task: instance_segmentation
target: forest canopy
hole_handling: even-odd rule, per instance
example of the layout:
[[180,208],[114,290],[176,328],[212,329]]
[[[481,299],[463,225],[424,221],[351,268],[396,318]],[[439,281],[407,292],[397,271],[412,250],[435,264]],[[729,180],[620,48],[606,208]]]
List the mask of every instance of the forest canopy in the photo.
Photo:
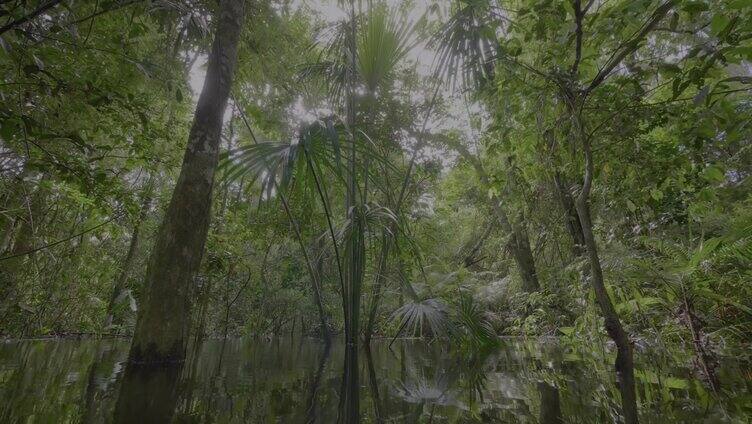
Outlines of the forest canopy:
[[637,419],[634,366],[643,349],[657,347],[683,352],[678,358],[709,391],[720,390],[717,368],[726,355],[752,361],[752,0],[420,0],[382,1],[242,0],[2,1],[0,17],[0,337],[15,338],[81,335],[131,337],[131,363],[181,362],[206,339],[235,337],[270,338],[293,333],[352,346],[382,338],[443,339],[469,352],[487,352],[504,343],[498,336],[553,337],[570,346],[609,346],[619,378],[621,414],[628,423]]

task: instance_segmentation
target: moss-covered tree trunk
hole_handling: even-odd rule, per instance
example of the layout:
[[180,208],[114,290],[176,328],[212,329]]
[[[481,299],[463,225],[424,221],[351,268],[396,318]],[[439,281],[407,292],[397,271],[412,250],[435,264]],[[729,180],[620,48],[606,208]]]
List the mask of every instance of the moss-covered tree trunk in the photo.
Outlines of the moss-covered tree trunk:
[[224,0],[220,2],[216,33],[208,63],[206,78],[196,109],[179,177],[163,221],[158,233],[147,268],[145,285],[146,291],[138,316],[129,358],[131,363],[157,364],[183,361],[189,336],[194,278],[199,268],[209,227],[214,175],[216,171],[223,118],[229,95],[237,58],[238,43],[244,12],[243,0]]

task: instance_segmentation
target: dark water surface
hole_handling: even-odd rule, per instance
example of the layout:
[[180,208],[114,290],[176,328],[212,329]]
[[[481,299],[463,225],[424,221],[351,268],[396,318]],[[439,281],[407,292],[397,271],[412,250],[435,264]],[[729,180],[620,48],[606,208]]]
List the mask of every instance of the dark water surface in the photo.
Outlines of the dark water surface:
[[[317,340],[296,338],[268,341],[240,339],[207,342],[198,356],[184,367],[181,378],[168,372],[153,378],[138,380],[121,390],[128,341],[120,340],[43,340],[0,343],[0,423],[22,423],[113,422],[116,415],[119,422],[163,422],[171,417],[174,422],[199,423],[506,423],[606,423],[619,421],[620,397],[612,370],[613,357],[600,352],[575,353],[554,343],[505,339],[500,349],[483,355],[462,353],[448,347],[445,342],[397,341],[389,348],[388,341],[375,341],[369,350],[361,347],[357,354],[336,341],[328,350]],[[721,385],[716,392],[692,377],[690,369],[677,366],[691,361],[669,355],[638,352],[636,373],[641,423],[712,423],[719,422],[748,423],[752,414],[750,366],[725,360],[717,370]]]

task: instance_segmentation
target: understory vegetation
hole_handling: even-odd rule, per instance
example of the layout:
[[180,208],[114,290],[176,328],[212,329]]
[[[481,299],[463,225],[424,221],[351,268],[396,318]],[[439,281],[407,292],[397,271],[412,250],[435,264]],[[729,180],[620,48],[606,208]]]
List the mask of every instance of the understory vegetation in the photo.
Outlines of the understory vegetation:
[[349,346],[383,337],[441,338],[472,353],[490,350],[508,336],[555,337],[570,345],[614,347],[626,420],[635,385],[632,364],[648,346],[681,352],[677,360],[689,365],[710,391],[720,386],[714,370],[725,355],[751,360],[752,324],[752,2],[745,0],[505,0],[301,2],[280,0],[109,1],[2,2],[0,38],[0,335],[10,338],[79,335],[133,335],[132,361],[180,360],[207,338],[244,336],[264,338],[296,334],[329,340],[341,335]]

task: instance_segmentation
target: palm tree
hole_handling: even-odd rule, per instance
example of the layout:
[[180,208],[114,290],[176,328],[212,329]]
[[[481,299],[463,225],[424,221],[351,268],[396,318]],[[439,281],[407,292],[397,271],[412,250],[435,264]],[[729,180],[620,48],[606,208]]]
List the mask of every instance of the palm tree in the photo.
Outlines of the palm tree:
[[[281,176],[281,194],[297,170],[298,179],[308,175],[324,208],[329,235],[335,255],[341,291],[346,343],[355,346],[359,332],[360,300],[366,265],[366,240],[371,223],[380,223],[396,219],[392,211],[368,202],[368,181],[375,178],[374,171],[370,167],[371,161],[379,161],[389,169],[395,168],[373,148],[373,142],[361,128],[356,109],[359,104],[366,103],[370,106],[361,119],[372,120],[377,99],[390,90],[397,66],[410,50],[414,25],[398,18],[397,12],[380,3],[370,4],[364,15],[356,15],[354,2],[349,2],[349,20],[334,25],[318,62],[306,66],[301,75],[307,78],[322,78],[327,84],[330,101],[336,105],[343,118],[326,119],[300,132],[300,139],[293,143],[280,143],[266,142],[234,152],[228,171],[228,178],[236,178],[248,172]],[[330,203],[328,194],[332,189],[332,181],[322,177],[324,172],[334,176],[333,183],[341,185],[345,193],[344,222],[340,231],[335,230],[335,210]],[[358,95],[360,88],[364,89],[366,97]]]

